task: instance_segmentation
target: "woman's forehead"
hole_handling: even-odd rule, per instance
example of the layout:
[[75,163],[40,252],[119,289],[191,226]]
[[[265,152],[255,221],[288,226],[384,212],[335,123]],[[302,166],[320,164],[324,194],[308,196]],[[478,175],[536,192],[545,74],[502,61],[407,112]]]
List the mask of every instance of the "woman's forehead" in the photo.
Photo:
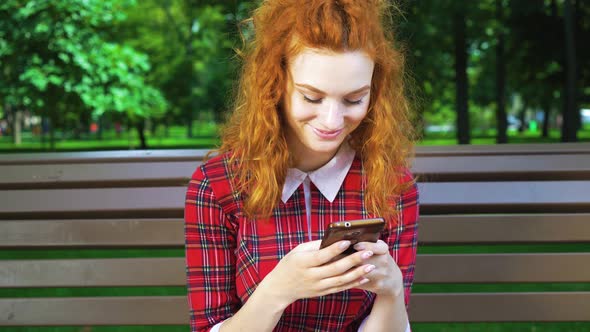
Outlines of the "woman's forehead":
[[294,83],[312,86],[317,89],[330,93],[348,93],[366,85],[370,85],[374,67],[374,62],[365,52],[358,50],[354,51],[336,52],[325,50],[306,48],[291,59],[289,69]]

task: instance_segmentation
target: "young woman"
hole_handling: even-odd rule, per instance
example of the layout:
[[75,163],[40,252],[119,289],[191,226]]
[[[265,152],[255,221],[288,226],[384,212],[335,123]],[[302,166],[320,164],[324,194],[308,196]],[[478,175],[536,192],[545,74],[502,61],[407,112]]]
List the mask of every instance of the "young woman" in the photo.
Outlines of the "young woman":
[[[388,22],[387,0],[267,0],[254,12],[253,23],[255,35],[245,51],[245,61],[234,113],[224,130],[219,154],[199,167],[192,176],[186,196],[185,217],[187,276],[192,331],[409,331],[407,308],[413,280],[417,243],[418,196],[408,165],[412,150],[408,103],[404,96],[403,57],[397,50]],[[350,241],[341,241],[320,250],[320,241],[328,224],[332,222],[375,217],[384,217],[387,223],[378,243],[361,242],[353,246],[356,252],[344,257],[338,256],[351,245]]]

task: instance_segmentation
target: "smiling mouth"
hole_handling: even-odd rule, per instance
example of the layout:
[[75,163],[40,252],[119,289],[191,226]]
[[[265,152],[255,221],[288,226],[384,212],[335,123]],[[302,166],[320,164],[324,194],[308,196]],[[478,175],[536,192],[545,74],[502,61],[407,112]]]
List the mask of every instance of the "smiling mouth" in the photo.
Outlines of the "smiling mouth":
[[313,131],[320,137],[325,139],[329,139],[337,137],[341,132],[342,134],[343,129],[338,130],[334,131],[328,131],[317,129],[319,128],[312,127]]

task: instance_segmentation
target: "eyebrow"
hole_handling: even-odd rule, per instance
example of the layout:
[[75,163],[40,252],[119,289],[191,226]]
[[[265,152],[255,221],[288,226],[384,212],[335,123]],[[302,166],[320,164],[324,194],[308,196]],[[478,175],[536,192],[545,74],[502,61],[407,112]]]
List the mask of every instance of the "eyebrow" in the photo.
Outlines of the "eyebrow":
[[[327,93],[314,87],[307,84],[301,84],[295,83],[296,86],[304,88],[318,94],[321,94],[326,95]],[[366,85],[345,95],[352,95],[360,93],[370,89],[370,85]]]

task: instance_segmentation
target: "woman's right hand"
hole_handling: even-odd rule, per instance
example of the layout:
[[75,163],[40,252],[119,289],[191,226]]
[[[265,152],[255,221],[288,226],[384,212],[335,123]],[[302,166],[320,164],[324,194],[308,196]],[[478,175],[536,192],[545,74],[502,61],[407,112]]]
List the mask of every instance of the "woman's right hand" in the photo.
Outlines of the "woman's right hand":
[[278,302],[281,307],[285,307],[299,299],[316,297],[338,292],[357,287],[369,281],[364,276],[372,271],[375,267],[369,264],[364,264],[365,260],[371,257],[373,253],[367,250],[360,251],[337,260],[333,260],[350,246],[350,241],[339,241],[323,249],[319,249],[321,241],[317,240],[300,244],[283,257],[276,266],[264,279],[258,287],[263,289],[265,294],[270,296],[269,300]]

